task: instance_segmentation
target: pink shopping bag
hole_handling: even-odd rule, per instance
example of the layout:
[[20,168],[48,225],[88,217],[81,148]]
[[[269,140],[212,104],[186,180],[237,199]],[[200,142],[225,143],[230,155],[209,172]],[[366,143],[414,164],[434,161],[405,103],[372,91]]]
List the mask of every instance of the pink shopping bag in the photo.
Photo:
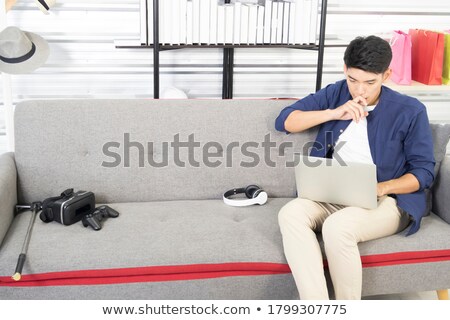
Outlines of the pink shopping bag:
[[411,36],[401,31],[394,31],[393,37],[391,38],[390,43],[392,51],[392,60],[390,66],[392,70],[391,79],[395,83],[403,85],[411,85],[411,49],[412,45],[411,40]]

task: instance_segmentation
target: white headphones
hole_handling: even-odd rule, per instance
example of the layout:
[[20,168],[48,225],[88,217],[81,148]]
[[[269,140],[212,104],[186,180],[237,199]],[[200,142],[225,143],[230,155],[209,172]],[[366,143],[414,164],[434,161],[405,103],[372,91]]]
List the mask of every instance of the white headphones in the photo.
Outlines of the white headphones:
[[[224,203],[231,206],[248,206],[256,204],[262,205],[266,203],[268,198],[267,194],[264,190],[259,187],[255,185],[250,185],[245,188],[237,188],[229,190],[223,194],[223,199]],[[233,199],[228,198],[236,194],[240,194],[244,192],[248,199],[241,200]]]

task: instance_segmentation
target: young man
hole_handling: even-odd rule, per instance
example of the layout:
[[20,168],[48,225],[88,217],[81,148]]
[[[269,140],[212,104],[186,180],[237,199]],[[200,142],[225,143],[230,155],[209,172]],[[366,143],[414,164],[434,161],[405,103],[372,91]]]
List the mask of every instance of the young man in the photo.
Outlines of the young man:
[[[412,222],[408,235],[418,231],[422,217],[426,212],[426,199],[424,190],[430,186],[434,179],[434,164],[432,137],[425,106],[417,100],[394,91],[382,85],[389,77],[391,72],[389,67],[392,56],[389,44],[378,36],[357,37],[348,46],[344,55],[344,71],[346,78],[300,100],[282,110],[276,121],[276,129],[290,133],[300,132],[319,125],[320,129],[310,155],[318,157],[332,157],[335,151],[344,162],[367,162],[377,164],[378,208],[371,210],[317,202],[300,198],[291,201],[280,210],[279,221],[286,257],[292,271],[301,299],[329,299],[323,266],[323,258],[315,232],[321,232],[325,247],[326,258],[337,299],[361,299],[362,267],[357,243],[391,235],[403,230]],[[342,147],[334,149],[337,144]]]

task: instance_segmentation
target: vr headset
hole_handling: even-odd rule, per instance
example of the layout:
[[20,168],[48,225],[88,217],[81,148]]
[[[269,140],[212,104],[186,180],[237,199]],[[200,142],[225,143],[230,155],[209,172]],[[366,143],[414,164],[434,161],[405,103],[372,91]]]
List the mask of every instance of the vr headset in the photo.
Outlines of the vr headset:
[[[223,199],[224,203],[231,206],[248,206],[256,204],[261,205],[265,204],[267,202],[268,196],[266,192],[262,189],[256,185],[250,185],[245,188],[237,188],[229,190],[223,194]],[[241,200],[234,199],[230,199],[230,197],[239,194],[243,193],[246,195],[247,199]]]
[[52,221],[55,221],[64,225],[71,225],[81,220],[83,216],[93,212],[95,209],[95,198],[94,193],[85,191],[73,192],[73,189],[67,189],[59,196],[45,199],[42,203],[42,211],[40,214],[40,218],[43,222],[48,223]]

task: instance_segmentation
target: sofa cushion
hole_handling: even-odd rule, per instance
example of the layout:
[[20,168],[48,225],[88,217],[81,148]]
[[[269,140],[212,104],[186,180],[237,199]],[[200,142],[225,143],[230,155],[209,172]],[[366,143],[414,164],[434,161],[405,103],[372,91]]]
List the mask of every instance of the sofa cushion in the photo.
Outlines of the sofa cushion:
[[6,233],[14,217],[14,207],[17,203],[17,173],[14,160],[14,153],[5,153],[0,155],[0,244],[1,244]]
[[[24,212],[15,219],[0,250],[0,286],[43,286],[66,285],[90,285],[137,282],[159,282],[233,277],[279,275],[291,272],[285,260],[277,219],[279,209],[291,199],[278,198],[269,200],[266,205],[239,208],[227,206],[217,200],[110,204],[121,213],[118,218],[105,220],[102,230],[96,232],[89,228],[84,228],[81,223],[66,227],[56,223],[45,224],[38,219],[34,228],[21,282],[12,281],[10,276],[18,257],[30,216]],[[425,263],[450,260],[450,251],[447,239],[448,225],[433,214],[425,219],[421,231],[408,238],[401,234],[360,244],[363,267]]]
[[433,188],[433,211],[441,217],[445,221],[450,224],[450,199],[449,195],[450,181],[450,155],[447,155],[444,159],[441,164],[441,169],[438,175]]
[[374,263],[382,263],[390,261],[404,262],[409,261],[413,263],[422,259],[435,259],[450,260],[450,248],[448,240],[448,224],[432,212],[429,216],[423,218],[420,230],[416,233],[407,237],[406,236],[408,228],[401,232],[391,236],[365,242],[359,244],[360,252],[363,262],[367,265]]
[[447,151],[447,146],[449,142],[450,136],[450,124],[434,123],[430,123],[430,125],[432,132],[434,148],[434,156],[436,161],[435,172],[435,176],[437,176],[442,161]]
[[[189,279],[208,277],[289,273],[289,269],[285,263],[277,221],[278,209],[290,199],[270,199],[266,205],[239,208],[227,206],[220,200],[155,202],[149,203],[130,203],[110,204],[121,213],[118,218],[105,220],[102,229],[98,231],[83,227],[81,222],[70,226],[63,226],[57,223],[46,224],[37,219],[34,227],[22,281],[18,285],[31,281],[45,281],[50,284],[51,280],[69,278],[79,284],[100,281],[125,282],[144,281],[155,281]],[[13,270],[20,252],[30,215],[24,212],[15,219],[0,251],[0,282],[10,281],[9,273]]]
[[[435,173],[435,181],[437,179],[441,164],[442,160],[443,160],[447,150],[447,146],[450,138],[450,124],[430,123],[433,138],[434,150],[434,156],[436,161],[434,175]],[[427,213],[429,214],[432,209],[433,193],[432,193],[434,182],[430,189],[426,189],[427,203]]]

